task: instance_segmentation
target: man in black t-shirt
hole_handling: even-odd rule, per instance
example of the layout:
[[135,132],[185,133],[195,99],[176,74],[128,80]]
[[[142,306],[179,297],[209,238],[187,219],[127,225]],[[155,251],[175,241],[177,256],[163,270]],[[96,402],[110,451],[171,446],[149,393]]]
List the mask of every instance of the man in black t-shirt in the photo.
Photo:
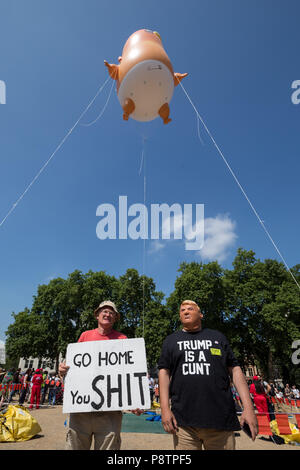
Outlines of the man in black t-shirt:
[[[225,336],[220,332],[202,327],[202,321],[203,315],[195,302],[188,300],[182,303],[180,307],[180,318],[183,329],[170,335],[164,341],[158,365],[162,423],[165,431],[174,434],[174,446],[176,450],[183,450],[202,449],[202,445],[206,450],[235,449],[234,431],[241,429],[246,422],[249,426],[251,431],[252,439],[255,440],[258,430],[257,421],[245,377],[235,357]],[[243,404],[243,411],[240,421],[238,420],[231,390],[230,376]]]

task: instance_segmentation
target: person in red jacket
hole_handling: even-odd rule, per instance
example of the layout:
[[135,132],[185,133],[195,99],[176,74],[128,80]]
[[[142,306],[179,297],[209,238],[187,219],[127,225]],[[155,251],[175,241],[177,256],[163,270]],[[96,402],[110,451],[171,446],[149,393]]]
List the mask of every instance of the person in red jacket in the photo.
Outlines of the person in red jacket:
[[36,402],[36,409],[38,409],[39,408],[41,391],[41,386],[43,382],[43,380],[42,369],[37,369],[32,379],[32,385],[31,396],[30,407],[28,408],[32,409],[35,402]]
[[250,386],[249,391],[253,398],[254,403],[259,414],[260,413],[266,414],[270,422],[270,417],[268,411],[267,395],[266,395],[264,387],[261,380],[259,376],[254,376],[253,378],[253,382]]

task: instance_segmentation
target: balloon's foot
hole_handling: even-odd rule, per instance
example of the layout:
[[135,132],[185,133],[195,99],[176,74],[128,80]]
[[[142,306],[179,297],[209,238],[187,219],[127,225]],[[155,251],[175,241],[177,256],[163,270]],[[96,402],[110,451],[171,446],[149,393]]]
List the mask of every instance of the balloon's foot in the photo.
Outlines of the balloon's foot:
[[164,103],[166,104],[162,105],[158,112],[159,115],[162,119],[164,124],[169,124],[167,123],[171,122],[171,119],[169,118],[170,110],[168,103]]
[[133,113],[135,109],[135,105],[132,99],[130,98],[126,98],[123,105],[123,111],[124,111],[123,115],[123,119],[126,120],[128,120],[129,116]]

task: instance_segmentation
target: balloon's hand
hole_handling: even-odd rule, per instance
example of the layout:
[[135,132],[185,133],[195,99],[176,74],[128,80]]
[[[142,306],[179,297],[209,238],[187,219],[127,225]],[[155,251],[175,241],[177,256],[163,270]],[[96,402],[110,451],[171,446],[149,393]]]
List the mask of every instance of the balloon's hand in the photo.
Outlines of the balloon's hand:
[[176,86],[180,83],[182,79],[186,77],[189,74],[187,73],[174,73],[174,85]]
[[109,64],[105,59],[104,62],[105,65],[108,69],[109,74],[112,79],[117,80],[118,78],[119,66],[115,64]]

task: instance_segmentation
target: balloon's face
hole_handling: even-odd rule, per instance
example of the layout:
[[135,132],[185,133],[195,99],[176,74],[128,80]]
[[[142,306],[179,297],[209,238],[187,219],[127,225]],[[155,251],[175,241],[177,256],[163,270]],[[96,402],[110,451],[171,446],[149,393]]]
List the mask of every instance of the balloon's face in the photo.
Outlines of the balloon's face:
[[161,39],[159,34],[158,32],[147,29],[142,29],[144,30],[140,30],[146,33],[154,34],[158,36],[156,37],[160,37],[158,38]]
[[171,63],[163,47],[159,33],[144,29],[134,32],[128,39],[125,44],[122,52],[122,56],[119,57],[120,67],[119,79],[121,81],[130,68],[131,68],[139,62],[149,59],[161,60],[169,67],[172,73],[172,68]]
[[160,61],[150,60],[145,60],[135,65],[126,75],[120,85],[118,97],[122,107],[127,97],[134,101],[135,107],[134,111],[130,116],[137,121],[150,121],[158,117],[158,112],[162,105],[169,103],[172,97],[174,89],[174,79],[168,67]]
[[126,42],[124,46],[122,55],[126,54],[126,51],[136,46],[136,45],[145,41],[148,41],[159,44],[161,46],[162,44],[161,37],[159,33],[155,31],[152,31],[147,29],[144,29],[137,31],[130,36]]

